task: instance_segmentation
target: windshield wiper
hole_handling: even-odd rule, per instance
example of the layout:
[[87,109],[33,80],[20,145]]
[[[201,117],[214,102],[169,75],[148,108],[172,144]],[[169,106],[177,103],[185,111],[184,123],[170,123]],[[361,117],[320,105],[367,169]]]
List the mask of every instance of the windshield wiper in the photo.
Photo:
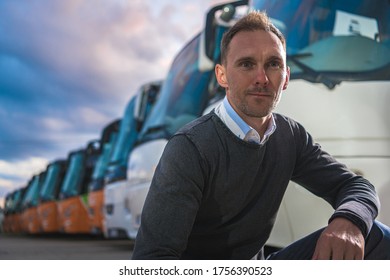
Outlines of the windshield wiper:
[[332,79],[326,75],[317,71],[303,63],[298,59],[302,58],[312,56],[312,53],[300,53],[302,54],[287,55],[287,60],[291,61],[303,71],[303,73],[298,75],[300,79],[301,78],[307,80],[314,83],[321,83],[325,85],[329,90],[334,89],[336,85],[340,84],[340,81]]
[[[166,124],[159,124],[161,125],[157,125],[149,127],[148,127],[141,138],[147,139],[160,138],[167,138],[167,140],[170,136],[169,133],[167,129],[168,125]],[[156,134],[157,132],[157,135],[153,135]]]

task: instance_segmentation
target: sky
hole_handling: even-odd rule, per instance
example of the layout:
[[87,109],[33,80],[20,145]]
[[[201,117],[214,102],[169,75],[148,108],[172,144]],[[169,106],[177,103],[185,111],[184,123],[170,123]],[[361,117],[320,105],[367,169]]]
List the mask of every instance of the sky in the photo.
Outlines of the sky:
[[84,147],[88,141],[99,137],[102,128],[113,120],[121,117],[129,100],[143,83],[163,79],[175,55],[186,42],[202,29],[206,11],[216,4],[225,3],[227,0],[196,0],[192,1],[172,0],[49,0],[0,0],[0,207],[2,207],[6,193],[25,185],[32,176],[45,170],[48,163],[59,158],[66,159],[68,152]]

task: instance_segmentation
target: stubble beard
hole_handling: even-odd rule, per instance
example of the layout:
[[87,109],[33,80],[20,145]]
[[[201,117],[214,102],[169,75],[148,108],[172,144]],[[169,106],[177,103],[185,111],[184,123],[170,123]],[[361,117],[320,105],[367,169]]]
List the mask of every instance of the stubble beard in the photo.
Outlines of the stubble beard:
[[269,115],[273,110],[275,106],[266,107],[266,108],[259,110],[252,110],[248,104],[246,103],[242,103],[238,105],[240,111],[248,117],[255,118],[263,118]]
[[[255,102],[262,103],[264,104],[255,104],[260,106],[256,106],[252,109],[253,106],[250,106],[246,100],[240,100],[240,102],[238,102],[238,106],[237,106],[240,111],[247,116],[253,118],[263,118],[269,115],[273,112],[280,100],[281,93],[277,93],[276,99],[272,99],[271,104],[267,104],[268,102],[269,101],[259,100]],[[245,93],[245,97],[247,94],[256,93],[270,93],[273,97],[276,94],[272,94],[269,90],[262,88],[254,88],[256,89],[247,90]],[[258,109],[253,109],[256,108]]]

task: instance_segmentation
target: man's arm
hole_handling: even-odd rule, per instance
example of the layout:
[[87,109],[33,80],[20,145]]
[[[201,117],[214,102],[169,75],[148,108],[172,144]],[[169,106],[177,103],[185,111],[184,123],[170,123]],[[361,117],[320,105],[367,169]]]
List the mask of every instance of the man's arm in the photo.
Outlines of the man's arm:
[[133,259],[179,259],[186,246],[198,209],[202,197],[203,179],[201,161],[202,161],[194,145],[184,135],[175,135],[168,143],[161,158],[154,175],[151,186],[144,205],[141,221],[141,225],[136,240],[133,255]]
[[302,127],[298,125],[299,129],[295,139],[299,135],[297,142],[297,162],[293,177],[293,180],[315,194],[327,200],[333,207],[335,211],[329,221],[329,225],[324,231],[318,241],[315,253],[313,257],[321,259],[326,258],[362,258],[364,251],[364,238],[368,235],[374,220],[378,214],[379,204],[379,200],[374,187],[368,180],[351,172],[345,165],[340,163],[331,156],[322,150],[320,146],[314,143],[312,138]]
[[378,213],[379,207],[379,200],[374,187],[368,180],[351,172],[345,165],[339,162],[330,155],[321,149],[319,145],[314,143],[312,137],[306,132],[302,126],[298,125],[297,129],[294,129],[297,152],[297,163],[291,180],[296,182],[318,196],[323,198],[331,204],[335,211],[330,220],[332,220],[337,217],[343,217],[349,220],[359,227],[365,237],[367,235]]

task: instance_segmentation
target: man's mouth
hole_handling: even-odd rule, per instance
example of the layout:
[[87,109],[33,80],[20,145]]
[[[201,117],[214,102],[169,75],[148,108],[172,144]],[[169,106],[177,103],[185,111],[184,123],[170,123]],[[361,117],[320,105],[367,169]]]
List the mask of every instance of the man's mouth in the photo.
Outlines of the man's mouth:
[[268,89],[260,88],[255,88],[253,89],[247,90],[247,94],[249,95],[260,96],[272,96],[272,94]]

